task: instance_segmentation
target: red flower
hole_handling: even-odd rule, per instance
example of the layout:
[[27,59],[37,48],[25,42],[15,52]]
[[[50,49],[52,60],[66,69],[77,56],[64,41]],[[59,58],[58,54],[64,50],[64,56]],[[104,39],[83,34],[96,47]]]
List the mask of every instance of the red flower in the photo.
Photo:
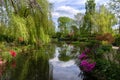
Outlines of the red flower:
[[16,57],[16,52],[12,50],[11,49],[10,53],[12,57]]

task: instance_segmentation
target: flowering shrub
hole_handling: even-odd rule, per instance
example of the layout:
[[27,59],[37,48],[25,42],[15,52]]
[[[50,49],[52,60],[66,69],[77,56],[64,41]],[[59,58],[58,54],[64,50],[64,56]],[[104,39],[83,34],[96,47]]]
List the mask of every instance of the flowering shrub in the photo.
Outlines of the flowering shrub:
[[16,52],[12,50],[11,49],[10,53],[12,57],[16,57]]
[[88,57],[89,52],[90,54],[90,49],[86,48],[85,51],[82,52],[80,56],[79,54],[79,59],[81,60],[89,58]]
[[95,63],[91,57],[92,54],[90,54],[90,49],[86,48],[85,51],[82,52],[79,56],[80,62],[80,66],[81,70],[83,70],[85,72],[90,72],[95,68],[96,62]]
[[88,56],[84,53],[82,53],[79,57],[80,60],[86,59],[87,57]]
[[96,64],[95,62],[91,63],[87,61],[89,60],[82,60],[80,66],[81,66],[83,71],[87,72],[91,72],[94,68]]

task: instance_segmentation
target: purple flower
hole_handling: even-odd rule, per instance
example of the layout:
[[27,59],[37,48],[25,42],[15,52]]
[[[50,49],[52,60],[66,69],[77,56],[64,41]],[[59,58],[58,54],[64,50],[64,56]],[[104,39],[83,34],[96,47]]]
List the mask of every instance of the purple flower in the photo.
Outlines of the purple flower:
[[94,68],[96,64],[94,61],[94,63],[90,63],[86,60],[82,60],[80,66],[81,66],[83,71],[87,72],[91,72]]
[[81,60],[88,57],[87,56],[84,51],[81,55],[80,53],[79,59]]
[[80,66],[85,66],[89,64],[87,60],[82,60]]

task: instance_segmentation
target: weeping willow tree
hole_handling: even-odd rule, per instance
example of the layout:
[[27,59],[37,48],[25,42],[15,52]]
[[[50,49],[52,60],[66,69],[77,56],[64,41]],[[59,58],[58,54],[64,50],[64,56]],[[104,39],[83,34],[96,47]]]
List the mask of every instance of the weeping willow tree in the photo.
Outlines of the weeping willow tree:
[[54,32],[53,22],[51,21],[49,13],[49,4],[47,0],[4,0],[6,12],[7,12],[8,19],[9,21],[7,26],[8,26],[6,31],[6,35],[10,36],[8,37],[12,37],[16,40],[19,40],[17,39],[21,38],[26,42],[39,44],[37,43],[48,43],[50,41],[50,37]]

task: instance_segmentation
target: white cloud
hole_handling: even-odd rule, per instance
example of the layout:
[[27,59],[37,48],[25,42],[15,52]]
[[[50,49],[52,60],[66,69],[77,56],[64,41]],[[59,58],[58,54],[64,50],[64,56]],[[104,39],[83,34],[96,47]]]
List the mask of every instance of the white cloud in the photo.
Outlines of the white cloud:
[[57,18],[61,15],[57,12],[52,12],[52,16],[55,18]]
[[95,0],[95,3],[99,5],[105,4],[110,0]]
[[59,7],[53,12],[52,13],[53,18],[56,19],[61,16],[66,16],[71,18],[75,17],[73,16],[81,11],[76,9],[75,9],[69,6],[61,6]]
[[67,0],[49,0],[49,2],[56,3],[64,2],[65,1],[69,1]]
[[[72,18],[73,18],[75,14],[80,12],[81,13],[85,13],[85,2],[88,0],[49,0],[49,2],[53,3],[54,9],[54,11],[52,13],[53,19],[55,23],[58,21],[55,21],[59,18],[58,17],[62,16],[66,16]],[[108,0],[95,0],[96,5],[98,6],[102,4],[106,4],[106,2],[110,1]]]
[[75,14],[79,12],[80,12],[80,11],[69,6],[60,6],[62,7],[58,7],[56,11],[66,13],[71,14]]

